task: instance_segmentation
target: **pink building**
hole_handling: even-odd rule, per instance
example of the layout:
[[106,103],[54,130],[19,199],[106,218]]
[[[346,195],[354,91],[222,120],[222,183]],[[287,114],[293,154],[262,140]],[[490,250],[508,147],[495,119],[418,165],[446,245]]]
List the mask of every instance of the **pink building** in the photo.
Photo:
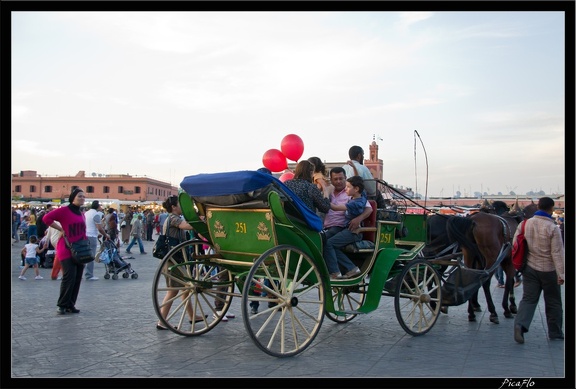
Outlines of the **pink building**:
[[61,176],[45,177],[40,175],[35,171],[28,170],[12,175],[11,190],[12,199],[26,200],[66,202],[73,188],[80,187],[84,189],[88,198],[109,199],[116,199],[126,201],[162,201],[171,195],[178,194],[178,187],[174,186],[169,183],[143,176],[132,176],[127,174],[99,175],[93,174],[87,177],[84,171],[80,171],[74,176]]

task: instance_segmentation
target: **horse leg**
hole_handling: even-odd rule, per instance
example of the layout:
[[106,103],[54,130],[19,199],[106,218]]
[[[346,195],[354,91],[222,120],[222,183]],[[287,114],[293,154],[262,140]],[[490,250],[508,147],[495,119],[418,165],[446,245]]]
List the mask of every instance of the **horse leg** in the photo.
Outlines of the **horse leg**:
[[[504,310],[504,316],[507,318],[513,318],[513,313],[517,313],[517,308],[515,302],[514,290],[515,274],[515,269],[509,263],[505,270],[506,274],[505,290],[503,295],[502,306]],[[508,304],[508,299],[510,302],[510,307]]]
[[490,314],[490,322],[494,323],[495,324],[499,324],[499,320],[496,311],[492,298],[490,290],[490,284],[491,278],[489,278],[482,286],[483,289]]
[[469,300],[468,303],[468,319],[471,323],[476,321],[475,315],[476,309],[475,307],[479,305],[478,302],[478,292],[476,291]]
[[473,308],[475,312],[482,312],[482,310],[481,306],[478,302],[477,297],[475,301],[473,301]]

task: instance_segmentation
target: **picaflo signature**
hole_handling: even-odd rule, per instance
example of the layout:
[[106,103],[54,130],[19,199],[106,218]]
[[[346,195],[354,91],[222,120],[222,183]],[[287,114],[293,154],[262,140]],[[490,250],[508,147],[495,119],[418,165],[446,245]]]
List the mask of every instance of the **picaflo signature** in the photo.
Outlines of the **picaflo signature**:
[[506,378],[503,382],[499,389],[506,388],[529,388],[534,387],[535,383],[531,378],[519,380],[510,379]]

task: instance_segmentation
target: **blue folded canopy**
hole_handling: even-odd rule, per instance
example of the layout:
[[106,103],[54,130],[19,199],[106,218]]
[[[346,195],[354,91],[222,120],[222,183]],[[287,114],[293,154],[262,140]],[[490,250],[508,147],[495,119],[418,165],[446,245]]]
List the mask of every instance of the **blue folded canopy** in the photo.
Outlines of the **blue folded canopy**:
[[[245,195],[255,191],[266,189],[274,190],[280,193],[282,197],[291,203],[298,213],[298,215],[313,231],[321,231],[323,226],[322,221],[315,212],[308,208],[297,195],[296,195],[278,179],[272,175],[255,171],[237,171],[231,172],[200,174],[185,177],[180,184],[181,188],[192,197],[197,199],[209,197]],[[246,199],[241,196],[237,198]]]

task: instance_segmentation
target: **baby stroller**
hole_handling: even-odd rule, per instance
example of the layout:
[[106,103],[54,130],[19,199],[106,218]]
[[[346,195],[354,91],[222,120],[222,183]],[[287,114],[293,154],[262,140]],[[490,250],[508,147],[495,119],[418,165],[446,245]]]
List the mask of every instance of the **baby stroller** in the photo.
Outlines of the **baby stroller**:
[[100,251],[97,256],[100,262],[104,263],[106,267],[106,272],[104,276],[105,279],[109,279],[111,274],[112,279],[117,280],[119,272],[123,272],[122,277],[127,278],[137,279],[138,275],[131,267],[130,263],[125,262],[119,254],[118,249],[113,241],[108,238],[101,243]]

